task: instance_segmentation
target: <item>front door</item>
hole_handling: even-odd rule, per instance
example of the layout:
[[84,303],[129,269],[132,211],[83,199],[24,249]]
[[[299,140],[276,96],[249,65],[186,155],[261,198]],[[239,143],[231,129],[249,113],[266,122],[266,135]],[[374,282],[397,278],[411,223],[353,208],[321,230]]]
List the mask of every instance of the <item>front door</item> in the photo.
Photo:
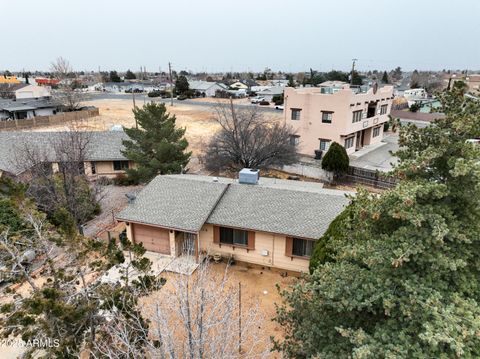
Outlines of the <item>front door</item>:
[[356,135],[356,147],[355,145],[356,150],[358,150],[362,148],[363,144],[363,140],[362,135],[363,135],[363,131],[358,131]]

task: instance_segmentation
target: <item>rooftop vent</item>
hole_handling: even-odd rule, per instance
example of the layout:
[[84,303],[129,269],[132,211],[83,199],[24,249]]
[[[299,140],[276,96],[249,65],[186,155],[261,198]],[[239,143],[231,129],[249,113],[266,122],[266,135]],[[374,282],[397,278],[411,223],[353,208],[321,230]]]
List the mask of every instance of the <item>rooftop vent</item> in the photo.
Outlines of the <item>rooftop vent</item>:
[[248,184],[257,184],[259,179],[259,170],[255,169],[243,168],[239,173],[239,183]]
[[136,194],[134,193],[126,193],[125,196],[127,197],[128,201],[129,204],[133,204],[134,203],[136,198]]

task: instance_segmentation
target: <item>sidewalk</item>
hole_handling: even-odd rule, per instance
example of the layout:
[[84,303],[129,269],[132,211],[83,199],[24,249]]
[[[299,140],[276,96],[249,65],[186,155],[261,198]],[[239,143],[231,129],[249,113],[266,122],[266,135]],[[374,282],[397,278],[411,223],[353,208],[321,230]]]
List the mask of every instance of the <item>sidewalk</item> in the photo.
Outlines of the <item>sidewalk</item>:
[[356,167],[375,171],[388,172],[393,169],[393,165],[397,163],[398,159],[390,153],[395,152],[399,149],[398,140],[398,135],[394,134],[390,134],[382,139],[382,142],[374,145],[367,146],[351,155],[350,156],[350,165]]

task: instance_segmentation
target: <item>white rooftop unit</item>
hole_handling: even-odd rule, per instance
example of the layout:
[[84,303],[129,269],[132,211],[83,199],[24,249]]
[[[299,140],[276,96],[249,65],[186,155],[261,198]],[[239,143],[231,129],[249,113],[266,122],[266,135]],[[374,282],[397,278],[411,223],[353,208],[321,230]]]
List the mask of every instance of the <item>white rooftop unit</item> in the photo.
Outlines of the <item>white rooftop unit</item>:
[[259,170],[255,169],[243,168],[239,173],[239,183],[248,184],[257,184],[259,179]]

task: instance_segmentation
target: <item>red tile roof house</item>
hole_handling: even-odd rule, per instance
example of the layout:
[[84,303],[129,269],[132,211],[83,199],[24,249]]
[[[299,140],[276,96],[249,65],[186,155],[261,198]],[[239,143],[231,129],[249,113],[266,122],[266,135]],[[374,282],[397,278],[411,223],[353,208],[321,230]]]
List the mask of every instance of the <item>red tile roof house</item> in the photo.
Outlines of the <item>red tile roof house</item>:
[[[321,184],[317,183],[261,178],[253,184],[245,182],[240,174],[240,180],[183,174],[158,176],[140,192],[128,207],[117,215],[118,220],[126,222],[128,239],[138,243],[142,243],[147,250],[174,257],[189,255],[197,262],[203,259],[206,254],[212,255],[218,253],[227,258],[231,256],[237,261],[296,272],[308,271],[309,260],[315,241],[322,236],[331,222],[349,202],[344,192],[340,191],[323,189]],[[242,172],[251,171],[245,168]]]

